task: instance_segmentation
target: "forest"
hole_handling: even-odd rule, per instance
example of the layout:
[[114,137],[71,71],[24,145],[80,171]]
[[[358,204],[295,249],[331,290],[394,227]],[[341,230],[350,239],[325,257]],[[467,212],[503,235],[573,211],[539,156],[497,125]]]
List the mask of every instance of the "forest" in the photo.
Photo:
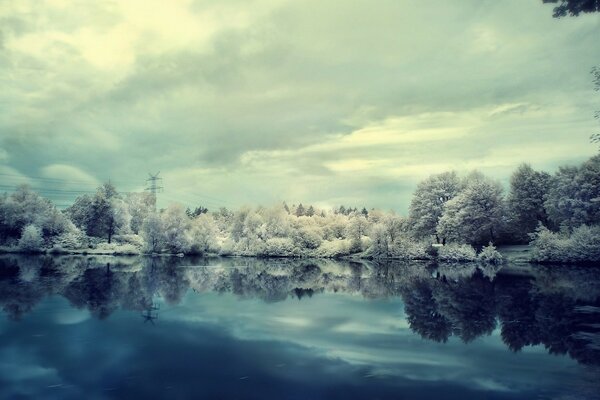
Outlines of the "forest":
[[1,252],[50,253],[188,255],[193,254],[231,256],[397,259],[500,263],[503,259],[495,246],[511,244],[531,244],[531,262],[579,263],[600,261],[600,154],[576,166],[562,166],[553,174],[535,170],[527,164],[520,165],[513,173],[506,193],[501,183],[476,171],[463,176],[451,171],[432,175],[418,184],[412,198],[407,216],[381,210],[343,206],[332,209],[320,209],[312,205],[289,205],[285,203],[269,207],[243,207],[237,210],[223,208],[212,210],[199,206],[192,210],[176,203],[155,212],[155,197],[149,193],[120,194],[112,184],[104,183],[94,194],[79,196],[70,207],[60,211],[50,202],[24,185],[13,193],[0,195],[0,236]]

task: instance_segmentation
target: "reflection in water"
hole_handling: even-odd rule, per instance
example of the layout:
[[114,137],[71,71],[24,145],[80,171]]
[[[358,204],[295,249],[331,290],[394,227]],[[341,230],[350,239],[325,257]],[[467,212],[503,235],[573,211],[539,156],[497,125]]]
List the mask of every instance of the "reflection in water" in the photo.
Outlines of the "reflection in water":
[[[373,301],[398,299],[404,307],[404,313],[394,322],[389,312],[390,325],[406,323],[412,332],[432,343],[446,343],[454,337],[467,344],[498,330],[503,344],[514,352],[529,346],[543,345],[549,354],[565,354],[585,367],[588,374],[600,365],[600,281],[597,270],[591,269],[538,267],[532,276],[495,275],[494,271],[481,271],[471,266],[460,267],[394,263],[374,264],[319,260],[201,259],[179,258],[50,257],[3,256],[0,260],[0,306],[10,320],[22,320],[47,298],[64,298],[76,309],[87,311],[97,320],[104,320],[119,310],[137,311],[144,323],[160,326],[163,311],[159,303],[164,301],[166,308],[185,303],[186,296],[190,291],[205,295],[228,294],[242,300],[259,301],[265,306],[257,312],[269,312],[269,305],[325,299],[332,303],[339,294],[358,295],[366,300]],[[360,317],[336,324],[334,315],[321,324],[335,324],[337,332],[343,332],[362,322]],[[310,323],[292,313],[277,317],[279,322],[298,327]],[[374,353],[386,340],[382,335],[379,343],[368,342]],[[226,313],[215,313],[220,318],[226,318]],[[490,386],[490,382],[480,381],[481,386]],[[70,316],[77,322],[78,315]],[[194,317],[187,312],[185,318]]]

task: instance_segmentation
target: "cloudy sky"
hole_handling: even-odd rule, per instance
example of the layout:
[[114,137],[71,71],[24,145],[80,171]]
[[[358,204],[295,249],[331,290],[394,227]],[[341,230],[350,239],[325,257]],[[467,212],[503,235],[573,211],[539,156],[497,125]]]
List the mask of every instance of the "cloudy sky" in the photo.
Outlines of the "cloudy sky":
[[451,169],[462,172],[476,168],[505,182],[512,169],[523,161],[550,171],[563,164],[580,162],[598,150],[588,142],[589,134],[600,129],[592,114],[600,107],[600,95],[593,90],[590,68],[600,63],[600,15],[552,19],[552,7],[538,0],[368,1],[279,1],[271,0],[187,1],[131,1],[3,0],[0,9],[0,190],[11,190],[18,182],[28,182],[61,205],[109,178],[124,192],[143,189],[148,172],[161,171],[165,190],[158,201],[235,207],[243,204],[310,203],[325,206],[341,204],[395,209],[404,213],[416,183],[429,174]]

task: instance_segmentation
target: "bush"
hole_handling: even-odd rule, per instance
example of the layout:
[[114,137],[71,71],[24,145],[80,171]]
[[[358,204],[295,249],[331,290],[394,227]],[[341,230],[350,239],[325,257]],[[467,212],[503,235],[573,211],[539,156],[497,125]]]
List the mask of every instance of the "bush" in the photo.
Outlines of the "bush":
[[260,255],[270,257],[285,257],[296,256],[299,254],[293,242],[290,238],[271,238],[266,240],[265,247]]
[[315,252],[315,257],[334,258],[339,257],[346,256],[350,254],[350,241],[346,239],[335,239],[331,241],[323,241],[321,245]]
[[144,246],[144,242],[143,238],[139,235],[133,234],[123,234],[121,235],[117,235],[113,237],[114,243],[121,245],[129,245],[134,247],[140,249]]
[[401,236],[395,239],[389,246],[389,253],[392,258],[395,258],[411,260],[420,260],[429,258],[427,252],[427,245],[421,242],[415,241],[409,238]]
[[495,246],[490,242],[488,246],[483,247],[481,251],[477,257],[478,261],[485,264],[498,265],[503,262],[503,258],[501,254],[497,250]]
[[316,228],[310,227],[301,227],[294,236],[294,240],[296,244],[299,248],[306,249],[315,249],[319,247],[322,243],[322,239],[320,231]]
[[19,238],[18,246],[21,251],[28,252],[38,252],[42,251],[44,243],[42,236],[41,231],[37,226],[31,224],[24,227],[20,240]]
[[596,262],[600,261],[600,226],[594,226],[592,227],[584,225],[574,229],[571,235],[552,232],[544,227],[539,227],[533,235],[533,239],[531,243],[532,249],[531,261],[539,262],[574,263],[592,262]]
[[476,261],[477,257],[476,252],[472,246],[465,244],[459,244],[451,243],[438,248],[438,260],[444,262],[469,262]]
[[87,246],[86,235],[78,229],[74,227],[74,229],[64,233],[56,237],[53,242],[54,246],[55,247],[62,250],[75,250],[83,248]]
[[569,248],[570,258],[576,262],[596,262],[600,261],[600,226],[594,226],[592,227],[584,225],[574,230],[569,239]]
[[560,260],[564,258],[568,250],[569,244],[568,236],[566,237],[562,234],[555,233],[542,226],[540,226],[532,236],[533,237],[531,243],[532,249],[531,260],[538,262],[560,262]]

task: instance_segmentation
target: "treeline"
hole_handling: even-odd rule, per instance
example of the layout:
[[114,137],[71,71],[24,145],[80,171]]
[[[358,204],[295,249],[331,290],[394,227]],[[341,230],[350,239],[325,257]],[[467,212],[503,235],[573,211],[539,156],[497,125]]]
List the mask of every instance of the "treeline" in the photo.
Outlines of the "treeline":
[[282,204],[271,207],[246,207],[233,211],[223,208],[211,211],[201,206],[191,210],[174,203],[163,210],[155,211],[154,197],[147,193],[119,194],[111,183],[101,185],[95,194],[78,197],[72,206],[61,212],[49,202],[25,186],[13,193],[0,196],[0,233],[4,251],[47,251],[60,252],[210,254],[273,257],[337,257],[353,255],[359,257],[409,259],[436,259],[444,261],[483,261],[497,263],[502,259],[491,244],[532,243],[534,261],[561,262],[600,261],[600,156],[595,156],[579,166],[562,167],[553,175],[522,165],[512,175],[507,195],[500,183],[476,171],[463,177],[452,171],[433,175],[417,185],[407,217],[380,210],[342,206],[328,210],[312,206]]

